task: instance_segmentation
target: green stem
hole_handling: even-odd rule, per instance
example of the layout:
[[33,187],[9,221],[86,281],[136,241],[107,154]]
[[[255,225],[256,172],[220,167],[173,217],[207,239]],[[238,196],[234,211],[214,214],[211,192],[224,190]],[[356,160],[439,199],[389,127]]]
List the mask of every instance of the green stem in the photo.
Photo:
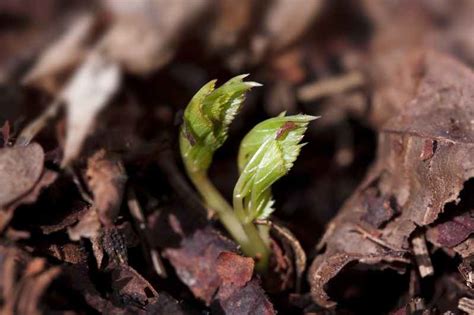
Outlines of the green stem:
[[206,173],[197,171],[199,172],[188,172],[191,179],[196,188],[205,200],[208,206],[216,212],[221,222],[236,242],[240,245],[242,250],[245,255],[256,258],[257,261],[256,266],[257,271],[262,272],[266,270],[268,263],[269,249],[262,239],[253,223],[242,224],[229,204],[210,181]]

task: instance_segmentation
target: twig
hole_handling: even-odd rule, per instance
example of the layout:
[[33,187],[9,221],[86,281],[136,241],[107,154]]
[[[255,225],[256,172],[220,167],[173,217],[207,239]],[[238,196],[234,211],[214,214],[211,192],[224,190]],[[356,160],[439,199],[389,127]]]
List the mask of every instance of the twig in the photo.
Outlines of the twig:
[[139,204],[134,191],[131,187],[128,191],[128,208],[136,226],[141,239],[145,242],[141,242],[142,248],[145,253],[145,257],[153,267],[156,273],[163,278],[167,277],[166,271],[162,261],[161,260],[159,252],[155,249],[150,248],[151,237],[147,228],[145,218],[142,210]]
[[352,230],[359,233],[365,238],[381,246],[393,251],[400,251],[400,249],[396,248],[393,246],[374,235],[360,226],[354,226]]
[[58,97],[50,104],[44,112],[33,121],[31,122],[23,129],[15,142],[15,146],[23,146],[28,145],[37,134],[45,127],[49,120],[50,120],[56,116],[62,103]]
[[329,78],[321,81],[318,81],[305,85],[298,89],[297,96],[300,101],[305,102],[313,101],[320,98],[327,96],[341,93],[347,90],[361,86],[365,83],[365,79],[361,72],[357,71],[353,71],[340,76],[336,77]]

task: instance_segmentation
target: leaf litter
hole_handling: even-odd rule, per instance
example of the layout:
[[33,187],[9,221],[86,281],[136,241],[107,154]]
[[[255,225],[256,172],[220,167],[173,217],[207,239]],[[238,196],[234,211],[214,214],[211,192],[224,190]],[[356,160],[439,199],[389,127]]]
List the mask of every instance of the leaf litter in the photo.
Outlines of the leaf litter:
[[[2,314],[87,313],[142,314],[271,314],[450,313],[473,313],[473,267],[472,177],[474,53],[471,1],[292,1],[180,1],[142,0],[131,3],[100,0],[90,2],[47,0],[40,10],[29,0],[22,7],[10,0],[2,2],[0,70],[0,271],[0,306]],[[216,77],[222,80],[247,72],[265,87],[247,99],[241,115],[231,127],[231,134],[242,135],[261,119],[280,113],[322,115],[321,123],[309,129],[308,144],[299,164],[273,191],[278,209],[270,219],[272,256],[269,274],[256,275],[253,260],[242,255],[187,182],[178,158],[176,145],[182,110],[191,96],[207,81]],[[235,151],[239,144],[231,142],[218,151],[210,172],[213,183],[228,197],[236,178]],[[312,266],[306,271],[306,259]]]

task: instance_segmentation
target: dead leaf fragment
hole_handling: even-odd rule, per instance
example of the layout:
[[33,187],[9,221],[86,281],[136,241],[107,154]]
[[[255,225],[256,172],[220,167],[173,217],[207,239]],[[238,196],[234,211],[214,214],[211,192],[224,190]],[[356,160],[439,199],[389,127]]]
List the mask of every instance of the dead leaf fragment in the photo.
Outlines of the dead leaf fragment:
[[254,262],[252,258],[247,257],[243,257],[239,255],[232,252],[221,252],[217,258],[217,267],[216,271],[224,283],[230,285],[234,285],[240,287],[244,286],[247,282],[251,280],[253,273],[254,266]]
[[213,306],[219,305],[225,314],[240,314],[244,315],[257,314],[267,314],[265,315],[275,314],[272,304],[268,301],[263,290],[260,286],[258,280],[253,277],[254,262],[252,258],[244,257],[232,252],[221,252],[217,259],[217,272],[222,282],[221,283],[216,297],[217,299]]
[[205,229],[196,231],[191,237],[183,238],[180,248],[167,248],[162,254],[168,258],[176,270],[179,277],[191,290],[195,296],[203,300],[209,305],[211,302],[221,282],[221,280],[216,270],[216,265],[217,259],[222,252],[227,251],[232,251],[236,249],[234,244],[211,229]]
[[113,225],[119,213],[125,185],[127,178],[124,167],[121,161],[108,155],[103,149],[96,152],[93,156],[88,159],[88,164],[86,174],[89,187],[94,197],[94,204],[97,209],[101,223],[108,227]]
[[19,198],[33,188],[43,172],[44,154],[43,150],[39,144],[34,143],[25,147],[3,148],[0,149],[0,208],[10,203]]
[[121,73],[118,63],[110,60],[98,53],[92,53],[88,57],[76,72],[61,94],[61,100],[65,102],[67,115],[66,120],[67,125],[66,130],[66,137],[64,147],[64,155],[62,163],[63,168],[75,159],[79,153],[86,136],[92,131],[97,114],[108,104],[120,85]]

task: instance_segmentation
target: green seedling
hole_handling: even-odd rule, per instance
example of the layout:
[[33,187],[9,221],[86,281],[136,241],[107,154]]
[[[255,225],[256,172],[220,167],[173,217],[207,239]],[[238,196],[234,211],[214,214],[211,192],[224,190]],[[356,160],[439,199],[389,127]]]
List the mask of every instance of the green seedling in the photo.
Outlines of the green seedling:
[[260,86],[257,82],[244,82],[245,74],[231,79],[215,90],[215,79],[202,87],[191,100],[184,112],[184,119],[180,132],[180,151],[188,175],[208,207],[215,211],[221,222],[233,238],[241,247],[243,253],[257,260],[256,269],[262,273],[266,270],[270,252],[268,230],[265,226],[255,227],[254,220],[265,219],[274,211],[271,185],[287,173],[293,165],[303,145],[301,141],[309,123],[318,117],[306,115],[285,116],[285,112],[277,117],[266,120],[258,124],[246,135],[241,143],[238,158],[240,176],[234,189],[232,207],[211,182],[207,174],[215,151],[222,146],[227,138],[229,126],[237,114],[245,98],[245,94],[253,87]]

